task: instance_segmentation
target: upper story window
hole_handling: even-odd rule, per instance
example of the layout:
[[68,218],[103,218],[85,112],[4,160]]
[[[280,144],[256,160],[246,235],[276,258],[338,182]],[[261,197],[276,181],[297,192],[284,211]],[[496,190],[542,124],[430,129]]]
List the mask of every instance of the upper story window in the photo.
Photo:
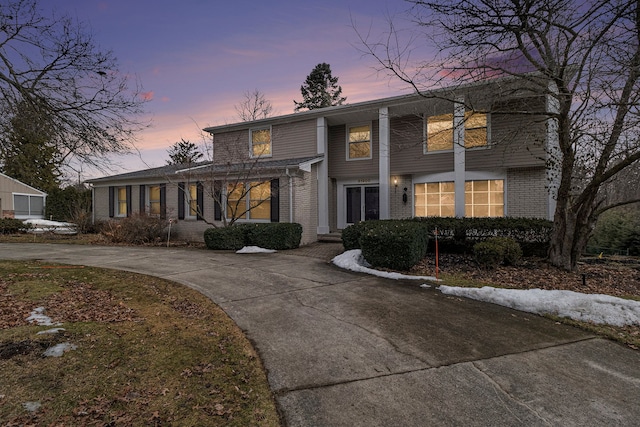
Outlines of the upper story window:
[[117,209],[116,216],[119,216],[123,217],[127,216],[127,194],[126,187],[118,187],[116,191],[117,191]]
[[347,160],[366,159],[372,159],[371,134],[371,126],[367,124],[365,125],[349,126],[347,134]]
[[[160,215],[161,211],[161,195],[160,197],[161,192],[159,184],[154,186],[148,186],[148,198],[147,203],[149,207],[149,213],[153,215]],[[126,206],[126,199],[125,204]]]
[[[426,146],[425,152],[429,152],[449,150],[453,150],[453,114],[444,114],[435,116],[428,116],[426,120]],[[465,148],[470,148],[486,146],[488,142],[488,133],[487,129],[488,117],[487,113],[471,111],[465,112],[464,124],[465,128],[464,135],[464,140]]]
[[261,157],[269,157],[272,155],[271,138],[271,128],[264,128],[260,129],[254,129],[250,130],[250,153],[252,158]]

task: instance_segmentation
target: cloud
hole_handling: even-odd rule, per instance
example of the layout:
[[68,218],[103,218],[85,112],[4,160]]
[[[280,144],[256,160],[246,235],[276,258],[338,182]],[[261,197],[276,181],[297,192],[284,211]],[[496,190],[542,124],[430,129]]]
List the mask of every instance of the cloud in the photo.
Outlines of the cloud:
[[154,96],[154,92],[152,91],[148,91],[146,92],[142,92],[138,95],[145,101],[149,101],[153,100]]

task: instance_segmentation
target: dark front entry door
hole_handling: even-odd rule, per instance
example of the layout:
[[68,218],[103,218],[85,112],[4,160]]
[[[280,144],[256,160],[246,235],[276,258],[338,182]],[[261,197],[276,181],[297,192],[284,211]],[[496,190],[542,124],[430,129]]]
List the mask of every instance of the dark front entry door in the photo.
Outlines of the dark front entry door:
[[379,186],[351,186],[346,188],[346,224],[353,224],[363,220],[370,220],[379,219]]

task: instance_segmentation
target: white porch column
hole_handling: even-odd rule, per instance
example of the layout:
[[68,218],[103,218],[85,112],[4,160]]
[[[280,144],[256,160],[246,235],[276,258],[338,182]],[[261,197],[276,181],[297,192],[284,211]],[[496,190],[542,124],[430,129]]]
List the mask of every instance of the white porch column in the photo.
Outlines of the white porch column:
[[464,98],[456,98],[454,105],[454,113],[453,124],[454,128],[453,137],[454,159],[454,176],[455,198],[455,217],[465,217],[465,157],[464,134],[464,117],[465,111]]
[[390,130],[390,124],[388,107],[383,107],[379,109],[379,219],[390,219]]
[[328,165],[328,126],[326,118],[321,117],[317,119],[317,154],[324,155],[324,159],[318,163],[317,191],[318,213],[317,211],[318,219],[317,234],[326,234],[330,232],[329,223],[329,188]]

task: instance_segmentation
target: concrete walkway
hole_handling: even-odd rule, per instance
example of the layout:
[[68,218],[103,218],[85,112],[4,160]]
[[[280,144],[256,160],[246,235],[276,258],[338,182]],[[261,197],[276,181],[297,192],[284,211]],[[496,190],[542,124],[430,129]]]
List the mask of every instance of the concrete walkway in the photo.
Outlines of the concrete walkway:
[[287,426],[419,426],[434,425],[495,426],[542,425],[583,426],[638,425],[640,418],[640,353],[544,318],[493,305],[444,295],[435,290],[420,288],[416,282],[387,280],[340,270],[326,262],[338,246],[311,247],[274,254],[254,254],[248,255],[192,249],[110,247],[39,244],[0,244],[0,259],[30,259],[113,268],[158,276],[195,288],[219,304],[244,331],[260,353],[268,373],[269,382]]

